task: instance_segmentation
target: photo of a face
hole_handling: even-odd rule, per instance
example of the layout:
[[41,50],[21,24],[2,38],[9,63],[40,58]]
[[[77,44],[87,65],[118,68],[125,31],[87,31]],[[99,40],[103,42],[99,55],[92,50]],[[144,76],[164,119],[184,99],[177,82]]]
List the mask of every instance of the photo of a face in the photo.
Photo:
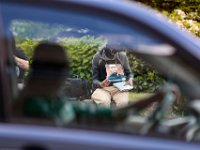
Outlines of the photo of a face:
[[109,66],[109,67],[111,74],[114,73],[118,74],[117,73],[117,65],[113,64],[112,64],[110,65]]
[[124,72],[122,67],[121,64],[106,64],[106,70],[107,76],[108,78],[111,74],[124,75]]

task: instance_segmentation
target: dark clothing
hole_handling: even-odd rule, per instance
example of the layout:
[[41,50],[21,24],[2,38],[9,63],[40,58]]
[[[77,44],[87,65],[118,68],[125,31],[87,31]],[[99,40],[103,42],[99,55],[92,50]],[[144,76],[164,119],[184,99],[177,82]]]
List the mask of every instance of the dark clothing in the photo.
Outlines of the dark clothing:
[[[22,59],[27,60],[28,60],[25,54],[22,49],[18,48],[17,48],[15,52],[15,56]],[[23,82],[24,77],[25,73],[25,70],[21,68],[18,66],[17,66],[19,69],[18,82]]]
[[133,74],[129,65],[129,62],[127,57],[125,53],[124,52],[120,52],[116,53],[114,58],[109,60],[110,59],[104,58],[104,57],[101,51],[97,53],[96,53],[93,58],[92,66],[93,72],[93,88],[95,89],[100,87],[100,83],[104,80],[106,79],[106,70],[105,65],[108,64],[121,64],[124,70],[124,73],[126,77],[126,80],[133,79]]

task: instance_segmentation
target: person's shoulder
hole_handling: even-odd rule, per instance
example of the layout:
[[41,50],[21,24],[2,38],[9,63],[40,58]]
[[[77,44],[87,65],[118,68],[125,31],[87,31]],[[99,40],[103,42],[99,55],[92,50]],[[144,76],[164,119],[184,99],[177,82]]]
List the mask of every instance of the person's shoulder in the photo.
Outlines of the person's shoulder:
[[18,47],[17,46],[15,53],[16,56],[23,59],[27,60],[27,57],[25,53],[22,48]]
[[123,52],[118,52],[119,57],[125,58],[126,56],[127,58],[126,52],[122,51]]
[[22,48],[20,47],[16,47],[16,51],[21,52],[22,51],[23,52]]
[[23,48],[17,47],[16,48],[16,52],[17,54],[21,54],[25,52],[21,49]]
[[96,52],[93,57],[95,59],[99,58],[100,56],[99,52]]

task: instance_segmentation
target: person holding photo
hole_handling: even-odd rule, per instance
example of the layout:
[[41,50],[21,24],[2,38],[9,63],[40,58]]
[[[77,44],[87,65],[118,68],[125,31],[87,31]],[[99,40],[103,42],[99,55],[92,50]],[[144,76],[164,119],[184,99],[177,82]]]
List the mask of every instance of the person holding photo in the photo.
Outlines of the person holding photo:
[[97,105],[98,104],[110,107],[111,102],[114,101],[116,107],[120,107],[124,106],[128,104],[128,92],[126,91],[120,91],[115,87],[113,85],[114,82],[119,81],[124,81],[125,79],[126,84],[133,85],[133,74],[130,67],[128,59],[125,53],[123,52],[118,52],[115,50],[107,43],[104,47],[99,50],[94,56],[92,61],[93,79],[93,89],[94,91],[91,97]]

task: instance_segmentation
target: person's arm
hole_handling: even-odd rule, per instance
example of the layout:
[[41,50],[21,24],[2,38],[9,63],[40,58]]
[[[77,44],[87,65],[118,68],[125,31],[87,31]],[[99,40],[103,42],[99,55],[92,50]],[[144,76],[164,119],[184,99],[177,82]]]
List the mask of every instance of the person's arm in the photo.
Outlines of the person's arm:
[[15,60],[17,64],[17,66],[18,66],[23,69],[26,70],[30,69],[29,68],[29,64],[28,60],[25,60],[20,58],[16,56],[14,56]]
[[100,80],[99,82],[99,60],[98,55],[95,55],[93,58],[92,63],[93,77],[93,87],[96,88],[106,87],[109,86],[110,82],[106,79],[105,80],[101,82]]
[[125,54],[121,54],[123,58],[123,62],[124,72],[126,76],[126,84],[133,85],[133,81],[134,75],[130,67],[128,59],[126,55]]

